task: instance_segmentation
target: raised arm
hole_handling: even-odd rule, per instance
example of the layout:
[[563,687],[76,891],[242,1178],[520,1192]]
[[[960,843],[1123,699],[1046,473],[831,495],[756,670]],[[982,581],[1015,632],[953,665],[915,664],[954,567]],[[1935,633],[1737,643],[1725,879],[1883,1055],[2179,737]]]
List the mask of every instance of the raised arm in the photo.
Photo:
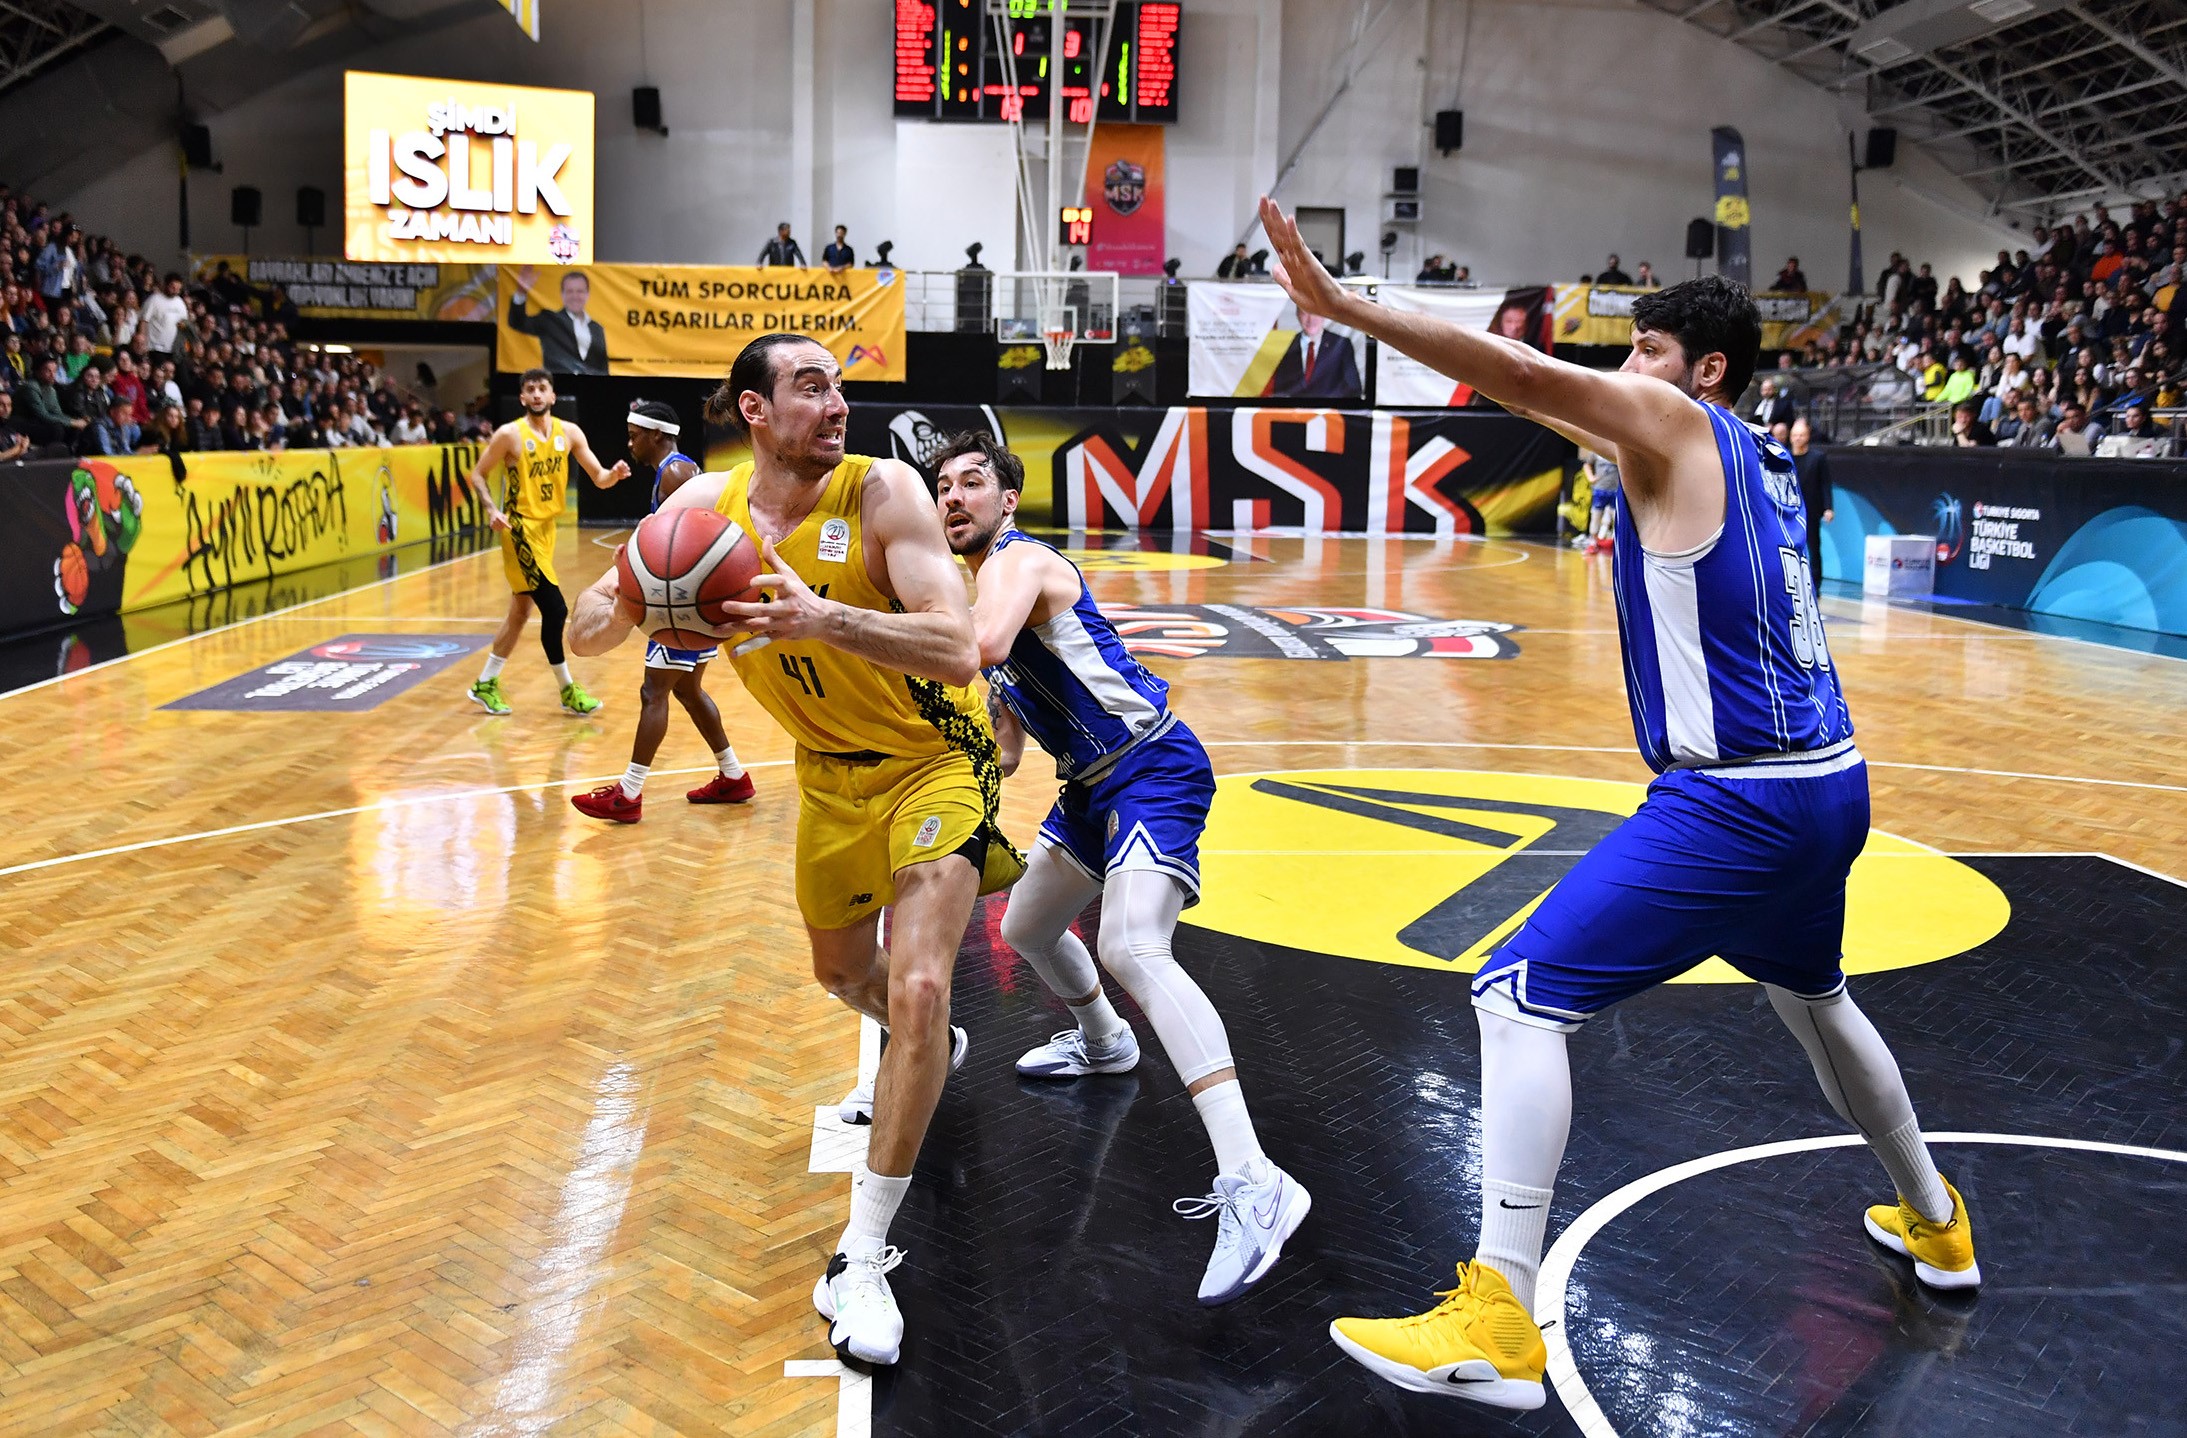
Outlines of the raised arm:
[[[767,571],[754,580],[754,586],[774,593],[768,603],[725,603],[719,607],[730,620],[722,631],[788,639],[817,639],[837,649],[893,670],[954,685],[969,685],[980,667],[963,583],[930,497],[917,473],[899,461],[877,459],[868,475],[862,495],[862,529],[869,563],[905,612],[887,613],[847,605],[818,596],[779,560],[770,541],[761,546]],[[689,484],[675,497],[679,500],[695,486]]]
[[1273,276],[1300,308],[1357,329],[1448,376],[1542,419],[1598,436],[1603,448],[1669,461],[1700,443],[1714,444],[1706,413],[1673,385],[1650,376],[1597,371],[1562,362],[1522,344],[1434,317],[1389,309],[1340,286],[1306,247],[1293,221],[1265,196],[1261,203],[1262,222],[1278,255]]
[[487,476],[497,467],[506,465],[514,454],[515,438],[506,427],[496,430],[466,478],[484,506],[491,528],[504,531],[510,527],[507,517],[495,502]]
[[1020,633],[1031,621],[1058,569],[1070,573],[1068,561],[1039,545],[1016,543],[988,559],[978,573],[976,600],[970,610],[982,668],[1006,661]]
[[618,460],[614,466],[604,469],[591,449],[582,428],[565,422],[564,429],[570,440],[572,458],[583,470],[597,488],[609,488],[628,476],[631,469],[626,461]]

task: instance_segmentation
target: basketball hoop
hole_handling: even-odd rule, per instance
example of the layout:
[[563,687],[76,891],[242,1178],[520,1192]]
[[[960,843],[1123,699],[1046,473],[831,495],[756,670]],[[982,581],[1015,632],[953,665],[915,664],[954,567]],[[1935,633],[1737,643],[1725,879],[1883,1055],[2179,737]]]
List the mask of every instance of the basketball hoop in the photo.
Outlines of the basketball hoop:
[[1052,328],[1044,327],[1042,333],[1047,358],[1046,369],[1057,371],[1068,371],[1071,367],[1073,349],[1076,341],[1076,332],[1069,328]]

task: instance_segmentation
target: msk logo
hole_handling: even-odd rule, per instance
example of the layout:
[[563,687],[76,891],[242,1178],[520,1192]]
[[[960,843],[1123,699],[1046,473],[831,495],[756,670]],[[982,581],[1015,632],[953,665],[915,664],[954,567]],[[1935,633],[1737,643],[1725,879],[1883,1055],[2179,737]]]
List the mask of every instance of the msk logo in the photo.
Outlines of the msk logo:
[[1965,537],[1961,501],[1946,492],[1938,496],[1932,505],[1936,536],[1936,557],[1939,564],[1950,563],[1963,550]]
[[1130,160],[1118,159],[1105,168],[1103,184],[1104,198],[1111,209],[1118,215],[1128,215],[1140,208],[1146,196],[1146,173],[1144,167]]
[[[1182,922],[1282,950],[1462,974],[1471,973],[1515,931],[1590,849],[1639,807],[1646,791],[1639,785],[1568,777],[1439,770],[1326,770],[1221,776],[1202,847],[1203,897]],[[1938,962],[1985,942],[2003,929],[2011,913],[2006,897],[1989,879],[1955,858],[1873,831],[1849,876],[1844,969],[1856,974]],[[1707,958],[1678,981],[1740,984],[1749,980],[1719,958]],[[1342,903],[1299,904],[1299,894],[1343,895]]]
[[869,362],[886,369],[888,361],[884,351],[877,345],[854,344],[847,355],[846,368]]

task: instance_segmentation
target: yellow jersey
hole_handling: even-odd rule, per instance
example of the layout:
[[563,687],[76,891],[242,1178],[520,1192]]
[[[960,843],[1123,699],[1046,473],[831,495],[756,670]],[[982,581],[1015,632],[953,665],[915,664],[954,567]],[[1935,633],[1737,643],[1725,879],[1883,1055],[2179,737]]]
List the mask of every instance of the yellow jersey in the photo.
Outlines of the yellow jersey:
[[519,450],[506,466],[506,510],[513,516],[535,520],[551,520],[562,513],[566,505],[571,444],[562,421],[549,415],[549,432],[543,439],[525,419],[517,422]]
[[[993,766],[996,741],[984,706],[972,690],[893,671],[815,640],[776,640],[731,658],[747,691],[802,748],[821,754],[850,754],[913,758],[958,751],[972,758],[976,768]],[[881,592],[870,577],[862,542],[862,492],[873,458],[848,455],[830,475],[819,501],[791,534],[771,537],[780,561],[824,598],[867,610],[902,613],[902,606]],[[763,534],[751,515],[748,492],[754,465],[748,460],[730,471],[716,507],[757,543]]]

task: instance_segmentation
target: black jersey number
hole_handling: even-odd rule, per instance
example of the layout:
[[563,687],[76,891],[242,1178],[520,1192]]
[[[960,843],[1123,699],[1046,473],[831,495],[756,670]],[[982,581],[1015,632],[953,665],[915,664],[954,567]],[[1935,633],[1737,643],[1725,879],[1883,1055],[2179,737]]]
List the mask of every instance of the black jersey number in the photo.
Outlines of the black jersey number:
[[824,687],[811,658],[784,653],[779,656],[780,667],[790,679],[795,682],[808,697],[822,699],[826,698]]

